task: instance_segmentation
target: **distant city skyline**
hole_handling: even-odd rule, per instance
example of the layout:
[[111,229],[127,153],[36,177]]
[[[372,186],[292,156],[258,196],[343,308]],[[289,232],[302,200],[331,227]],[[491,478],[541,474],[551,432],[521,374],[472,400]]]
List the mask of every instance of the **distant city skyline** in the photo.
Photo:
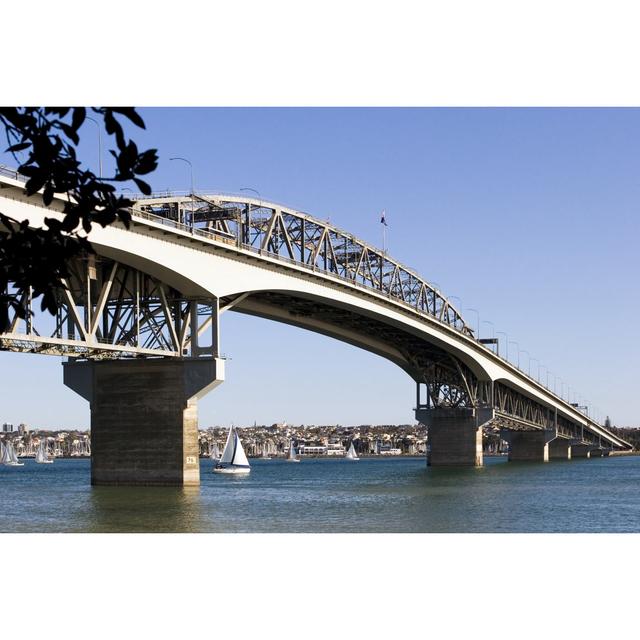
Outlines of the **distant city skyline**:
[[[636,151],[640,134],[639,109],[346,109],[140,109],[148,130],[131,132],[140,145],[158,147],[161,165],[149,179],[155,190],[188,190],[189,168],[168,158],[180,155],[192,161],[196,191],[253,189],[264,199],[282,202],[331,222],[380,247],[384,227],[388,253],[433,282],[459,306],[468,323],[486,336],[499,335],[503,354],[508,339],[511,359],[545,379],[549,370],[558,387],[615,424],[633,426],[640,422],[634,403],[635,363],[639,354],[633,323],[640,306],[634,291],[639,266],[637,205],[640,188]],[[388,361],[335,340],[288,326],[231,312],[221,316],[221,350],[228,356],[226,381],[199,403],[200,426],[287,422],[297,424],[412,424],[415,386],[406,374]],[[6,376],[2,392],[2,422],[89,425],[89,404],[62,386],[61,358],[0,353]],[[97,171],[98,162],[95,126],[83,129],[82,158]],[[103,151],[105,174],[111,158]],[[16,165],[5,153],[0,163]],[[384,209],[387,228],[379,222]]]

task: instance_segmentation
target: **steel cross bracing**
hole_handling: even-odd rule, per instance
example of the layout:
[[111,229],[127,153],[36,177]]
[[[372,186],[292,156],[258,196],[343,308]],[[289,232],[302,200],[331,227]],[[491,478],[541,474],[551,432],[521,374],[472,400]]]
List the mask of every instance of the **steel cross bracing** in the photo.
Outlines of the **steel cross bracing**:
[[473,332],[456,309],[441,292],[418,275],[383,252],[326,222],[298,212],[241,199],[195,195],[190,197],[140,198],[134,210],[134,215],[145,214],[193,227],[200,233],[204,230],[218,238],[244,248],[286,259],[315,271],[319,270],[383,294],[412,306],[416,310],[427,314],[469,336],[473,336]]
[[[45,313],[36,313],[23,320],[13,314],[9,331],[0,335],[0,350],[36,353],[97,359],[125,357],[145,357],[158,356],[181,357],[218,356],[217,326],[218,300],[187,299],[174,289],[142,272],[112,260],[92,255],[74,260],[69,266],[70,276],[65,282],[67,288],[58,292],[59,309],[55,317]],[[202,346],[201,337],[206,332],[211,333],[210,346]],[[32,302],[29,294],[24,294],[23,301],[31,310]]]

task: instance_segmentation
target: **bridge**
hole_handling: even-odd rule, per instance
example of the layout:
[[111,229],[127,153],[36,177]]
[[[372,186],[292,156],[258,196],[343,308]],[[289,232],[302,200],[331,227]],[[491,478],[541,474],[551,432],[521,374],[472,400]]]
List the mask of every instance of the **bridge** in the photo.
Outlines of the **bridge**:
[[[492,431],[509,441],[511,461],[542,461],[606,455],[613,450],[631,449],[631,445],[596,422],[583,408],[566,401],[481,342],[449,299],[427,280],[378,249],[329,223],[291,208],[257,198],[228,194],[165,194],[136,198],[129,230],[120,223],[91,230],[91,241],[96,253],[75,260],[59,297],[60,309],[55,317],[37,311],[25,320],[14,316],[9,332],[0,335],[0,350],[69,356],[64,365],[64,383],[91,403],[92,477],[93,484],[198,484],[197,400],[224,381],[225,365],[220,349],[219,316],[228,311],[254,315],[324,334],[384,357],[403,369],[416,383],[415,418],[428,426],[428,464],[434,466],[479,466],[483,464],[482,431]],[[39,196],[26,197],[22,175],[6,170],[0,173],[0,212],[40,227],[46,216],[61,215],[62,196],[45,209]],[[23,301],[31,308],[32,302],[27,292]]]

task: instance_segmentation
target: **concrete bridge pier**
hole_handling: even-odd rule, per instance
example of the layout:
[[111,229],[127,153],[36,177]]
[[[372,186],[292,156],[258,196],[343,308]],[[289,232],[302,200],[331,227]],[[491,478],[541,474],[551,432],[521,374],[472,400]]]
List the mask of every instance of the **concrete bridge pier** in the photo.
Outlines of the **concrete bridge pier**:
[[549,449],[547,445],[547,438],[544,430],[536,430],[534,431],[510,431],[508,437],[509,445],[510,443],[508,460],[519,462],[523,461],[532,462],[546,462],[549,458]]
[[428,427],[427,466],[483,466],[482,431],[482,426],[493,417],[493,409],[451,408],[418,408],[416,412],[416,419]]
[[571,445],[570,439],[555,437],[547,443],[548,451],[548,460],[570,460],[572,456]]
[[571,448],[571,452],[572,458],[591,458],[591,446],[584,444],[572,444]]
[[68,362],[64,363],[64,384],[91,403],[91,481],[93,485],[196,486],[200,484],[197,409],[197,400],[224,381],[224,361],[218,358],[160,359],[144,359]]

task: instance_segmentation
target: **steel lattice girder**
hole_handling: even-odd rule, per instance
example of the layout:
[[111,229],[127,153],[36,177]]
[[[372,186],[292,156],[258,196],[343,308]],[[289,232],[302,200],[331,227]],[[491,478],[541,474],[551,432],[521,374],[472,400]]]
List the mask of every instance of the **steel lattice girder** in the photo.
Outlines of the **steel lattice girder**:
[[[128,356],[154,356],[177,357],[205,355],[218,355],[217,339],[212,339],[210,348],[201,348],[199,337],[208,329],[217,334],[218,301],[186,298],[173,288],[142,272],[115,261],[86,254],[69,264],[70,277],[65,280],[66,289],[58,291],[59,310],[53,318],[46,312],[35,312],[24,320],[15,315],[11,319],[10,331],[0,335],[0,350],[51,354],[98,359]],[[33,313],[31,296],[25,293],[23,300]]]
[[195,196],[191,198],[163,198],[139,199],[133,213],[140,212],[180,221],[193,217],[194,223],[206,222],[206,230],[226,240],[232,240],[235,244],[291,260],[297,264],[351,281],[405,303],[470,336],[474,334],[453,304],[432,285],[412,271],[383,252],[328,223],[302,213],[215,196]]

